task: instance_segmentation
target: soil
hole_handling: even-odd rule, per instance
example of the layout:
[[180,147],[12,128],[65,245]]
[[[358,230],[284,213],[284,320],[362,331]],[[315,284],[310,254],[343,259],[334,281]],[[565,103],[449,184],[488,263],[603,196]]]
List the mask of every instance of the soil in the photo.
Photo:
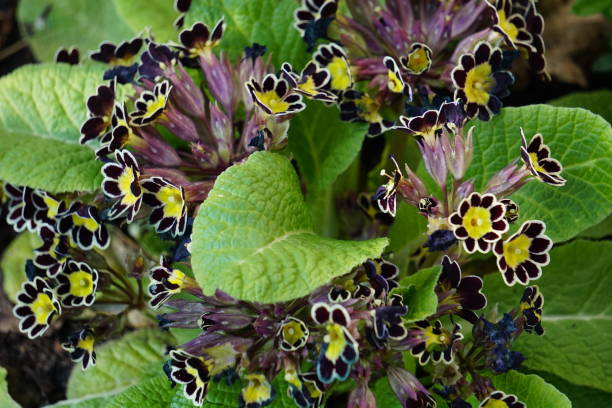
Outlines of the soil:
[[[553,82],[543,82],[535,77],[519,73],[514,92],[503,102],[507,106],[517,106],[544,102],[572,92],[591,89],[612,88],[608,73],[595,74],[589,69],[595,58],[607,48],[609,43],[610,23],[599,16],[582,18],[571,15],[569,11],[571,0],[542,0],[540,3],[546,16],[547,34],[545,38],[549,52],[549,65],[552,69]],[[61,349],[61,340],[74,330],[70,322],[59,319],[42,338],[31,340],[18,331],[17,322],[11,313],[12,305],[0,287],[0,366],[6,368],[9,391],[13,398],[25,408],[38,407],[64,399],[67,381],[72,365],[67,353]],[[0,76],[5,75],[22,65],[37,61],[20,34],[15,19],[15,9],[18,0],[0,0]],[[0,255],[15,235],[9,226],[0,220]]]

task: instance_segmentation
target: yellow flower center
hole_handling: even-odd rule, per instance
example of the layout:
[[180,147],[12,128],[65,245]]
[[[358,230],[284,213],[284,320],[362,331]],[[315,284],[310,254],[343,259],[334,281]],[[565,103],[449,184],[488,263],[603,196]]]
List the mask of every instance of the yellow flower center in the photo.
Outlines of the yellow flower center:
[[491,231],[492,224],[489,211],[487,209],[480,207],[470,207],[463,218],[463,226],[467,231],[469,238],[478,239],[487,233]]
[[131,167],[126,167],[123,172],[118,179],[119,190],[123,193],[123,197],[121,200],[122,203],[129,206],[133,205],[139,200],[139,196],[134,195],[131,188],[132,184],[138,177],[134,172]]
[[97,221],[92,218],[88,217],[81,217],[80,215],[76,214],[72,214],[71,219],[72,217],[73,224],[78,227],[79,226],[83,226],[87,229],[92,232],[95,232],[99,227],[99,225]]
[[541,166],[539,165],[538,160],[537,153],[529,153],[529,157],[533,167],[537,172],[547,173],[545,169]]
[[374,99],[367,95],[364,95],[360,98],[356,102],[361,109],[360,116],[361,118],[369,123],[377,123],[382,121],[383,119],[378,110],[379,106],[377,102]]
[[47,213],[47,217],[51,219],[52,219],[58,214],[59,204],[60,206],[60,201],[56,200],[51,197],[47,195],[44,195],[43,200],[48,208]]
[[181,217],[184,203],[182,195],[180,189],[173,186],[163,186],[156,194],[157,199],[164,204],[163,211],[165,217],[168,217],[178,219]]
[[305,336],[305,335],[299,322],[291,321],[283,325],[282,330],[282,335],[285,340],[291,344],[295,344],[296,343]]
[[508,36],[513,42],[516,41],[518,34],[518,28],[512,23],[507,20],[506,14],[504,10],[500,10],[498,13],[499,21],[499,25],[501,28]]
[[494,85],[494,80],[492,76],[492,67],[487,61],[475,67],[468,72],[464,89],[468,102],[473,102],[479,105],[485,105],[488,103],[490,96],[490,91]]
[[505,260],[508,266],[513,269],[523,262],[529,259],[529,248],[532,241],[525,235],[522,234],[503,244],[503,252]]
[[344,58],[338,57],[333,57],[331,61],[327,67],[330,73],[332,78],[331,83],[331,88],[335,90],[343,90],[348,89],[351,83],[350,68],[348,64]]
[[164,108],[167,102],[166,95],[160,94],[152,101],[147,105],[146,113],[145,113],[144,117],[148,117],[152,116],[159,110]]
[[316,88],[313,77],[309,76],[306,81],[298,84],[297,87],[305,93],[309,95],[314,95],[317,93]]
[[425,49],[426,48],[418,48],[408,55],[408,59],[407,68],[411,71],[417,74],[420,74],[427,70],[430,63],[430,59]]
[[245,377],[248,381],[248,385],[242,390],[242,396],[246,404],[261,403],[267,401],[271,398],[271,388],[263,375],[248,375]]
[[424,331],[426,348],[428,348],[433,345],[440,344],[446,344],[448,341],[448,336],[447,336],[443,333],[439,334],[435,334],[433,331],[433,327],[431,326],[424,329]]
[[508,408],[508,405],[504,402],[500,400],[494,399],[489,399],[487,403],[482,406],[482,408]]
[[79,271],[71,273],[68,277],[70,284],[70,294],[76,297],[83,297],[87,296],[91,294],[93,290],[93,282],[92,275],[84,271]]
[[261,102],[263,104],[269,108],[273,114],[285,112],[289,108],[289,104],[280,98],[274,90],[263,92],[256,92],[256,96]]
[[94,343],[94,337],[90,335],[89,335],[84,338],[86,339],[79,340],[77,344],[77,348],[83,349],[89,352],[93,351]]
[[184,287],[185,285],[186,275],[181,271],[177,269],[174,269],[168,279],[168,282],[179,287],[178,289],[169,291],[172,293],[179,292],[180,292],[180,288]]
[[391,91],[395,93],[399,93],[403,92],[403,84],[401,79],[397,76],[395,72],[394,72],[390,70],[388,72],[388,86]]
[[342,355],[347,344],[343,329],[339,324],[331,323],[326,326],[327,333],[324,340],[328,345],[325,355],[328,360],[335,361]]
[[42,325],[46,324],[50,315],[57,310],[53,303],[52,299],[48,295],[43,293],[39,293],[34,301],[31,306],[31,309],[36,319],[36,323]]

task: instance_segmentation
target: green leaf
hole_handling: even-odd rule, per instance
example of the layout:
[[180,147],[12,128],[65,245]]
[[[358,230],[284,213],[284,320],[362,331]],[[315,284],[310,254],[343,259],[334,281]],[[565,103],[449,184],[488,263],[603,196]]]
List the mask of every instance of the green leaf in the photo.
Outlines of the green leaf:
[[339,119],[339,111],[334,107],[329,107],[320,102],[309,103],[307,109],[294,117],[289,130],[289,148],[296,158],[302,175],[307,183],[309,194],[316,194],[321,192],[332,184],[340,174],[346,170],[358,154],[367,131],[367,125],[363,124],[342,122]]
[[185,19],[186,26],[190,26],[193,22],[202,21],[211,27],[217,22],[219,18],[224,17],[227,25],[220,47],[233,59],[240,58],[245,47],[250,46],[255,42],[267,46],[267,52],[272,54],[272,61],[278,69],[285,60],[291,63],[299,70],[309,57],[306,52],[306,45],[293,25],[293,14],[298,5],[294,0],[193,0]]
[[21,286],[27,279],[25,272],[25,265],[27,260],[32,259],[34,254],[33,250],[43,244],[37,235],[29,232],[23,232],[14,239],[3,252],[0,262],[0,269],[2,272],[2,277],[3,289],[7,296],[12,302],[16,302],[16,294],[21,288]]
[[67,398],[84,400],[97,398],[102,396],[107,397],[118,393],[139,382],[150,373],[150,367],[154,364],[159,364],[159,372],[161,373],[166,345],[172,344],[172,337],[168,334],[155,329],[144,329],[129,333],[120,339],[107,342],[96,348],[97,358],[97,365],[84,372],[76,366],[73,370],[68,382],[67,393]]
[[571,107],[588,109],[592,112],[601,116],[609,122],[612,122],[612,91],[606,90],[597,90],[599,91],[580,92],[572,93],[548,102],[550,105],[562,107]]
[[[80,50],[82,58],[87,55],[87,51],[96,49],[102,41],[109,41],[115,43],[131,38],[134,32],[119,16],[113,1],[35,0],[20,1],[16,18],[20,23],[22,35],[30,44],[38,59],[44,61],[52,61],[57,49],[61,47],[77,46]],[[42,18],[45,8],[48,8],[48,16]]]
[[143,407],[152,408],[167,408],[173,399],[176,393],[176,389],[172,388],[169,380],[166,375],[162,374],[161,375],[147,379],[137,384],[130,387],[126,390],[112,398],[104,408],[139,408]]
[[[609,294],[612,283],[612,276],[609,272],[612,264],[612,242],[577,240],[551,250],[551,263],[544,269],[542,277],[534,283],[540,287],[545,299],[543,317],[544,336],[531,335],[526,333],[521,335],[513,348],[524,354],[527,358],[523,365],[532,370],[549,372],[572,383],[612,392],[612,385],[609,380],[612,376],[612,350],[609,346],[612,342],[612,299]],[[498,302],[500,311],[508,311],[518,305],[524,287],[517,285],[510,288],[504,285],[500,276],[496,273],[485,277],[484,288],[491,308]]]
[[240,299],[269,303],[284,301],[303,296],[337,276],[348,272],[353,267],[372,257],[378,257],[387,243],[386,239],[363,241],[342,241],[319,236],[314,233],[312,220],[300,190],[299,182],[290,161],[281,155],[267,152],[259,152],[250,156],[245,163],[233,166],[219,176],[207,199],[200,208],[194,224],[192,248],[192,263],[195,277],[206,293],[212,293],[216,289],[220,289]]
[[372,388],[372,391],[375,397],[377,407],[392,408],[401,408],[402,405],[394,393],[389,384],[388,377],[382,377],[375,382]]
[[427,219],[420,214],[416,208],[402,201],[399,204],[395,219],[389,231],[389,250],[395,252],[399,251],[409,246],[412,248],[416,242],[422,243],[424,237],[427,230]]
[[549,373],[540,372],[536,372],[536,374],[543,378],[547,383],[551,384],[568,397],[574,408],[591,407],[612,407],[612,393],[608,393],[588,387],[575,385]]
[[589,15],[594,14],[601,13],[608,17],[608,18],[612,18],[612,3],[608,0],[575,0],[572,7],[573,12],[579,15]]
[[421,320],[435,313],[437,309],[438,300],[435,289],[441,270],[441,265],[437,265],[423,269],[412,275],[406,277],[400,280],[400,286],[395,291],[403,296],[404,300],[404,304],[408,307],[408,313],[403,317],[407,322],[411,322]]
[[143,32],[146,28],[150,28],[154,38],[158,42],[177,41],[178,33],[174,26],[174,22],[178,16],[178,12],[174,9],[173,5],[174,1],[164,0],[114,0],[119,15],[135,33]]
[[6,370],[2,367],[0,367],[0,406],[4,408],[18,408],[21,406],[16,403],[8,393],[8,388],[6,378],[5,380],[6,374]]
[[552,385],[548,384],[540,377],[534,374],[526,375],[512,370],[504,374],[492,377],[493,384],[499,390],[503,391],[508,394],[513,394],[517,396],[519,400],[525,403],[528,408],[571,408],[572,405],[569,399]]
[[567,180],[566,186],[556,188],[537,181],[532,181],[511,196],[520,206],[522,219],[540,219],[547,224],[547,234],[556,242],[568,240],[589,227],[600,222],[609,215],[612,207],[612,160],[612,128],[604,119],[586,110],[553,107],[542,104],[516,108],[506,108],[489,122],[474,122],[474,159],[466,178],[476,177],[476,191],[480,191],[492,175],[519,157],[520,134],[519,127],[523,127],[528,138],[537,133],[542,133],[546,144],[550,147],[553,157],[559,160],[565,169],[562,174]]
[[[72,66],[65,64],[39,64],[26,66],[0,79],[0,166],[0,179],[16,184],[39,188],[52,192],[83,191],[92,191],[99,188],[101,180],[100,170],[102,163],[96,160],[94,152],[85,146],[78,145],[81,125],[88,116],[85,102],[88,96],[94,93],[97,86],[102,83],[103,68],[92,66]],[[119,95],[125,95],[126,91],[119,88]]]
[[612,215],[607,217],[604,221],[582,232],[577,236],[578,238],[593,239],[600,239],[604,237],[612,236]]

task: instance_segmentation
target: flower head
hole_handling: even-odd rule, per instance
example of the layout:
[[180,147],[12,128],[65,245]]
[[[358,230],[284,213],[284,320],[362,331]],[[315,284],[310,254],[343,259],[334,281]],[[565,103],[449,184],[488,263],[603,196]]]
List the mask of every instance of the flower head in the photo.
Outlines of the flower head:
[[482,42],[477,45],[473,54],[468,53],[461,56],[459,64],[451,73],[455,89],[455,99],[459,99],[463,102],[467,116],[472,118],[477,116],[484,121],[488,121],[492,115],[497,113],[501,110],[502,104],[500,98],[505,97],[509,93],[508,88],[514,81],[513,75],[502,68],[502,54],[500,48],[494,48],[486,42]]
[[278,335],[280,339],[280,348],[285,351],[295,351],[305,346],[309,336],[309,331],[305,323],[301,320],[295,317],[289,316],[282,323],[279,328]]
[[89,111],[89,118],[83,124],[80,130],[81,135],[79,142],[82,144],[101,136],[106,132],[111,123],[115,101],[115,82],[111,81],[109,85],[102,85],[98,87],[96,93],[88,98],[87,103],[87,107]]
[[169,98],[172,87],[168,81],[164,80],[163,82],[157,83],[152,91],[143,91],[135,102],[135,111],[130,113],[130,123],[136,126],[144,126],[150,124],[158,118],[163,113]]
[[449,312],[454,313],[472,323],[475,323],[478,319],[474,311],[484,309],[487,303],[486,297],[481,291],[484,283],[480,277],[471,275],[462,277],[461,269],[456,261],[452,261],[449,257],[445,255],[442,261],[442,271],[438,281],[438,285],[436,291],[438,295],[438,312]]
[[310,98],[327,102],[333,102],[337,99],[336,95],[325,89],[329,83],[331,77],[328,70],[320,68],[314,61],[310,61],[299,74],[294,72],[292,66],[288,63],[284,63],[281,69],[284,77],[294,91]]
[[238,407],[241,408],[261,408],[271,403],[275,396],[275,390],[263,374],[248,374],[243,378],[248,382],[242,389],[239,396]]
[[405,83],[402,74],[398,65],[394,59],[390,56],[386,56],[383,60],[384,64],[387,69],[387,75],[388,81],[387,85],[389,90],[394,93],[398,93],[402,94],[411,95],[411,90],[410,86]]
[[522,145],[521,146],[521,157],[525,165],[535,178],[547,184],[555,186],[561,186],[565,185],[566,181],[560,174],[563,169],[561,163],[557,160],[550,157],[550,149],[543,142],[543,138],[541,134],[535,134],[527,144],[523,129],[521,128]]
[[62,234],[69,235],[73,243],[83,250],[90,250],[94,247],[102,249],[107,248],[110,242],[110,237],[106,228],[100,219],[96,207],[91,206],[75,201],[70,206],[65,212],[59,215],[61,217],[58,224],[58,231]]
[[524,222],[518,232],[505,241],[499,240],[494,247],[494,252],[497,258],[497,264],[499,269],[506,284],[511,286],[518,282],[525,285],[531,280],[539,279],[542,272],[541,267],[549,264],[549,257],[548,252],[552,247],[552,240],[544,234],[546,227],[544,223],[540,221],[533,220]]
[[504,216],[506,220],[509,224],[514,223],[519,217],[519,207],[517,203],[510,199],[505,198],[499,201],[504,205],[505,209],[505,216]]
[[99,50],[90,55],[92,60],[116,66],[131,66],[134,62],[135,58],[143,44],[143,40],[139,37],[136,37],[131,40],[122,42],[118,46],[108,42],[104,42],[99,46]]
[[54,58],[55,62],[60,63],[65,63],[71,65],[78,65],[80,58],[80,54],[79,49],[74,47],[68,48],[60,47],[56,52]]
[[330,43],[328,44],[320,45],[312,58],[323,68],[325,68],[329,71],[331,78],[329,85],[329,89],[334,93],[339,94],[353,87],[353,81],[350,66],[345,52],[341,47],[334,43]]
[[520,402],[516,396],[511,394],[506,394],[501,391],[494,391],[484,400],[483,400],[479,406],[479,408],[528,408],[523,402]]
[[408,329],[408,335],[405,343],[410,346],[410,353],[419,360],[420,365],[425,365],[431,360],[435,362],[443,362],[449,364],[453,361],[455,344],[461,340],[463,336],[460,332],[461,328],[461,324],[455,324],[453,328],[452,332],[444,328],[439,320],[435,320],[433,324],[425,320],[414,323],[414,326]]
[[41,336],[49,327],[51,323],[61,312],[60,302],[55,296],[51,288],[45,280],[39,277],[35,277],[33,281],[27,281],[23,283],[21,290],[17,293],[16,300],[16,304],[13,309],[13,313],[19,321],[19,327],[20,331],[26,333],[30,339]]
[[67,263],[68,259],[69,244],[68,237],[59,234],[48,224],[43,224],[39,229],[39,235],[43,242],[43,245],[34,251],[35,255],[33,261],[35,266],[46,271],[47,275],[52,278],[63,272]]
[[306,107],[300,94],[292,92],[292,89],[286,79],[277,77],[273,74],[266,75],[261,84],[255,78],[251,78],[245,85],[250,93],[253,100],[262,111],[267,115],[280,116],[296,113],[302,111]]
[[389,340],[400,341],[406,338],[408,332],[404,325],[401,317],[407,313],[408,308],[402,304],[401,296],[397,295],[393,300],[393,304],[382,306],[377,308],[372,311],[373,319],[372,329],[368,337],[375,347],[383,350]]
[[311,312],[311,316],[315,323],[325,326],[326,334],[324,337],[319,357],[316,361],[315,366],[318,379],[325,384],[329,384],[336,380],[343,381],[348,378],[353,364],[359,359],[358,345],[348,330],[348,326],[351,320],[347,310],[339,304],[335,304],[330,306],[324,303],[317,303],[312,306]]
[[190,29],[185,29],[178,35],[184,52],[188,58],[206,57],[209,56],[213,49],[220,41],[223,35],[226,26],[223,18],[221,18],[215,25],[211,31],[207,25],[202,22],[195,22]]
[[393,121],[384,119],[379,110],[380,106],[376,99],[366,93],[356,90],[346,90],[342,95],[340,106],[340,116],[341,120],[349,122],[364,122],[369,124],[367,136],[376,136],[390,129],[394,125]]
[[431,56],[432,52],[428,46],[422,43],[416,42],[411,45],[411,46],[406,56],[402,56],[400,59],[401,66],[412,75],[420,75],[426,72],[431,68],[432,62]]
[[366,280],[360,280],[357,284],[357,288],[354,293],[354,297],[362,297],[367,298],[372,296],[378,299],[386,298],[393,289],[399,286],[397,279],[399,275],[399,268],[394,264],[381,258],[370,259],[363,263],[361,269],[365,272],[365,276],[361,276]]
[[477,250],[483,253],[487,253],[493,243],[500,240],[502,234],[508,230],[508,222],[504,219],[505,207],[491,194],[481,194],[474,192],[467,198],[462,201],[457,211],[452,214],[449,218],[449,222],[457,239],[461,240],[465,249],[468,253],[472,253]]
[[524,318],[524,330],[529,333],[534,333],[538,335],[544,335],[544,330],[541,323],[542,319],[542,311],[544,303],[544,298],[538,286],[530,286],[525,288],[520,303],[520,310]]
[[318,38],[325,38],[327,34],[327,27],[336,14],[338,6],[338,0],[302,0],[302,6],[295,11],[294,18],[294,26],[300,33],[300,34],[311,47]]
[[149,218],[150,223],[155,226],[156,230],[161,233],[168,232],[174,236],[182,235],[185,231],[187,220],[187,208],[185,200],[183,187],[179,187],[160,177],[153,177],[142,182],[141,184],[145,191],[143,197],[144,202],[154,209]]
[[75,261],[71,259],[67,263],[63,273],[57,275],[58,285],[56,290],[61,300],[62,304],[69,307],[86,306],[91,306],[95,299],[99,275],[97,271],[85,263]]
[[106,133],[101,139],[101,146],[96,152],[97,157],[104,157],[111,153],[128,145],[138,146],[143,144],[143,140],[141,136],[134,132],[129,120],[125,102],[121,103],[116,103],[111,120],[111,126],[112,130]]
[[174,294],[180,293],[182,289],[188,286],[194,286],[195,284],[192,279],[179,269],[173,269],[168,258],[162,257],[159,265],[150,270],[149,275],[151,280],[148,287],[148,291],[151,297],[149,304],[152,309],[157,309]]
[[194,356],[182,350],[171,350],[169,355],[171,359],[170,364],[170,372],[169,377],[177,383],[184,384],[183,390],[185,397],[191,400],[196,405],[200,407],[203,403],[211,377],[210,374],[212,368],[211,361],[201,356]]
[[324,384],[320,382],[315,372],[301,373],[297,373],[294,368],[293,370],[285,370],[285,379],[289,385],[287,392],[299,408],[317,408],[321,406],[324,394]]
[[116,218],[127,212],[127,218],[128,222],[132,222],[140,208],[142,200],[142,190],[139,179],[140,174],[140,170],[135,158],[128,150],[117,150],[115,153],[116,163],[108,163],[103,166],[102,173],[105,177],[102,183],[102,190],[107,196],[118,200],[112,206],[108,214],[110,219]]
[[380,209],[383,213],[387,213],[394,217],[396,213],[396,205],[397,189],[402,178],[402,174],[399,165],[393,156],[389,156],[396,167],[391,175],[387,174],[383,168],[380,175],[385,176],[389,179],[387,183],[379,187],[375,193],[374,198],[377,202]]
[[96,353],[94,349],[94,344],[95,340],[93,331],[89,328],[85,328],[69,336],[66,341],[62,344],[62,348],[70,353],[70,357],[74,363],[80,362],[83,371],[96,364]]

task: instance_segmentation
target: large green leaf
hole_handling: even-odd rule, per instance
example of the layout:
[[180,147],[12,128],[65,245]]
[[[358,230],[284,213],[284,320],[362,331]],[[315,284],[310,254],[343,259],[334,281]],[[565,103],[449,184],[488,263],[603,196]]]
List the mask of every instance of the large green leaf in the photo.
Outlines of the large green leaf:
[[147,28],[151,28],[151,32],[157,42],[177,41],[178,33],[174,26],[174,22],[178,16],[178,12],[174,9],[173,5],[174,1],[164,0],[114,0],[118,13],[128,25],[135,33],[139,33]]
[[528,408],[571,408],[572,404],[567,397],[553,386],[547,383],[540,377],[534,374],[526,375],[513,370],[504,374],[491,377],[496,388],[508,394],[513,394],[517,396],[519,400],[525,403]]
[[[51,192],[82,191],[92,191],[99,187],[101,179],[100,170],[102,163],[96,160],[92,150],[78,144],[81,125],[88,116],[86,105],[86,98],[95,92],[98,85],[102,83],[103,68],[94,66],[72,66],[65,64],[37,64],[26,66],[0,79],[0,103],[3,107],[0,111],[0,179],[16,184],[45,189]],[[125,91],[121,89],[117,93],[124,95]]]
[[345,171],[358,154],[368,128],[363,124],[340,122],[339,113],[335,107],[329,107],[320,102],[310,103],[305,111],[297,115],[291,122],[291,126],[289,130],[289,148],[296,157],[301,173],[305,179],[309,188],[309,193],[316,194],[329,187],[340,174]]
[[250,46],[255,42],[267,46],[268,52],[273,54],[272,59],[278,69],[284,60],[290,62],[300,69],[302,64],[307,60],[306,45],[293,25],[293,13],[299,4],[292,0],[193,0],[184,22],[189,26],[197,21],[202,21],[210,26],[214,25],[219,18],[224,17],[227,25],[221,44],[222,49],[235,59],[242,55],[244,47]]
[[315,288],[328,282],[331,278],[346,273],[353,267],[369,258],[379,256],[387,243],[386,239],[363,241],[340,241],[316,235],[313,229],[313,223],[301,192],[299,182],[290,161],[281,155],[267,152],[259,152],[250,156],[245,163],[233,166],[219,176],[212,191],[200,209],[195,221],[192,239],[192,263],[195,277],[207,294],[219,289],[241,299],[268,303],[288,300],[306,295]]
[[166,375],[162,374],[161,375],[147,379],[131,387],[112,398],[104,408],[139,408],[143,407],[152,408],[167,408],[172,401],[176,393],[176,389],[172,388],[169,380]]
[[571,402],[574,408],[607,407],[612,407],[612,393],[608,393],[588,387],[575,385],[549,373],[540,372],[536,372],[536,374],[543,378],[548,383],[554,386],[561,392],[566,395]]
[[9,245],[2,254],[0,261],[0,269],[2,273],[2,281],[4,292],[11,301],[15,303],[17,292],[21,289],[21,285],[28,279],[25,273],[25,267],[26,261],[33,258],[34,254],[34,249],[40,246],[42,242],[35,233],[25,232],[18,235]]
[[[609,291],[612,286],[612,275],[609,270],[612,263],[612,242],[577,240],[551,250],[551,263],[544,269],[542,278],[535,282],[542,290],[545,300],[543,315],[544,336],[522,334],[514,347],[528,358],[523,365],[534,370],[549,372],[575,384],[612,392],[612,385],[609,380],[612,376],[612,348],[612,298]],[[498,302],[500,311],[508,311],[518,304],[524,287],[517,285],[511,288],[505,286],[498,274],[486,276],[484,287],[491,308]]]
[[404,317],[406,321],[411,322],[421,320],[435,313],[437,309],[438,300],[435,289],[441,270],[439,264],[428,268],[423,269],[412,275],[401,279],[399,288],[395,291],[403,296],[405,305],[408,307],[408,312]]
[[[97,1],[53,0],[28,0],[19,2],[18,17],[24,38],[28,40],[38,59],[45,61],[53,60],[56,50],[61,47],[77,46],[84,55],[89,50],[97,49],[98,45],[103,41],[118,42],[131,38],[134,32],[123,20],[117,12],[114,1],[108,0]],[[42,17],[46,8],[49,10],[46,18]]]
[[583,108],[601,116],[609,122],[612,122],[612,91],[608,90],[597,90],[599,91],[578,92],[569,94],[557,99],[548,102],[550,105],[564,107]]
[[7,383],[5,378],[6,374],[6,370],[2,367],[0,367],[0,406],[3,408],[19,408],[19,404],[16,403],[8,393]]
[[489,122],[475,122],[474,141],[474,159],[466,177],[476,177],[476,191],[480,191],[492,175],[519,156],[520,135],[519,128],[523,127],[528,138],[537,133],[542,133],[546,144],[550,147],[553,157],[561,161],[564,168],[562,175],[568,180],[566,186],[556,188],[537,181],[532,181],[511,196],[520,206],[523,219],[541,219],[547,224],[547,234],[556,242],[569,239],[591,226],[600,222],[609,215],[612,207],[612,160],[612,128],[604,119],[586,110],[553,107],[542,104],[516,108],[506,108]]
[[174,341],[170,335],[154,329],[144,329],[129,333],[120,339],[107,342],[96,348],[97,358],[97,365],[84,372],[76,366],[68,380],[67,397],[71,399],[85,400],[111,396],[123,391],[129,387],[138,383],[151,372],[150,368],[154,364],[159,364],[160,374],[166,346]]

